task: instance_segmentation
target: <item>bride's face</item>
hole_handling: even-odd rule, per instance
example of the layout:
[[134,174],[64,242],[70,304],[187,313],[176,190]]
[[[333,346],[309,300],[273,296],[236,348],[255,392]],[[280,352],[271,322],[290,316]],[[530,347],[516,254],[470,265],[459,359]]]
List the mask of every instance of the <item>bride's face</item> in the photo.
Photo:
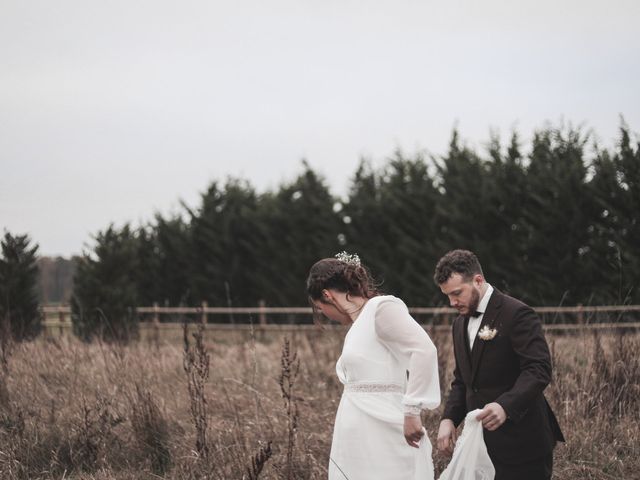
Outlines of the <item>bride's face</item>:
[[331,320],[344,324],[351,324],[351,319],[349,316],[339,304],[339,295],[331,290],[325,290],[323,293],[323,298],[313,302],[315,308],[320,311],[323,315]]

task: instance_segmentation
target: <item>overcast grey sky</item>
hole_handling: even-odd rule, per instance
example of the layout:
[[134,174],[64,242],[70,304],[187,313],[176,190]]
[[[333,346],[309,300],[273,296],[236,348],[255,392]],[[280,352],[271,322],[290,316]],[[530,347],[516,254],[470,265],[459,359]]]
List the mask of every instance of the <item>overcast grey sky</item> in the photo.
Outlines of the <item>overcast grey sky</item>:
[[455,124],[469,144],[481,149],[493,127],[506,139],[515,127],[525,140],[547,120],[557,124],[563,119],[593,129],[606,147],[615,141],[621,113],[635,132],[640,131],[640,0],[487,0],[483,1],[215,0],[99,0],[0,0],[0,227],[15,233],[28,233],[41,247],[41,254],[78,254],[94,233],[111,223],[150,221],[155,210],[165,214],[179,210],[179,198],[194,206],[209,182],[232,175],[247,178],[260,192],[294,178],[301,170],[302,157],[325,176],[335,194],[343,194],[362,155],[381,165],[397,146],[409,153],[423,151],[443,155]]

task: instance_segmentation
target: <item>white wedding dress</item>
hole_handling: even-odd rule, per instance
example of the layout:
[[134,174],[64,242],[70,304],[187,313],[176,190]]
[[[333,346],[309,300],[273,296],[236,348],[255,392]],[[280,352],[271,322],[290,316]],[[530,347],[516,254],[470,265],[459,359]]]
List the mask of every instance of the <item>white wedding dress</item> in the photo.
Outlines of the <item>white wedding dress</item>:
[[464,427],[461,435],[457,440],[451,461],[447,467],[442,473],[438,480],[493,480],[495,476],[495,469],[488,454],[485,443],[484,443],[482,422],[476,419],[477,415],[483,410],[477,409],[467,413],[464,422]]
[[440,404],[440,394],[436,348],[426,332],[409,314],[406,305],[398,298],[391,296],[377,296],[368,301],[346,335],[342,352],[336,367],[338,377],[345,387],[336,416],[328,472],[328,480],[434,480],[430,441],[425,434],[418,449],[409,446],[403,437],[404,414],[419,414],[421,409],[434,409]]

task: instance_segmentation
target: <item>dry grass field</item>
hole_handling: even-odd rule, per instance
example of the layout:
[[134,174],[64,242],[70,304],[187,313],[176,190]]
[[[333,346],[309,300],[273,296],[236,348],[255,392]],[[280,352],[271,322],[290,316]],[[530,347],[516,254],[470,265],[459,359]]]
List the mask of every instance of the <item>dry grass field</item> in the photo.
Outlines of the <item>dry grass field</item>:
[[[5,479],[235,479],[325,479],[333,420],[342,389],[333,372],[344,332],[337,330],[309,331],[258,339],[226,335],[210,336],[208,331],[200,342],[196,327],[191,327],[187,349],[182,341],[150,343],[145,340],[131,346],[87,345],[67,337],[43,339],[10,348],[0,376],[0,478]],[[640,474],[640,336],[634,333],[604,334],[583,333],[563,336],[547,334],[555,363],[554,381],[546,392],[569,441],[556,449],[554,479],[638,479]],[[443,387],[450,381],[453,362],[449,334],[431,334],[439,350]],[[424,417],[431,440],[435,439],[439,410]],[[437,473],[445,466],[447,460],[435,454]]]

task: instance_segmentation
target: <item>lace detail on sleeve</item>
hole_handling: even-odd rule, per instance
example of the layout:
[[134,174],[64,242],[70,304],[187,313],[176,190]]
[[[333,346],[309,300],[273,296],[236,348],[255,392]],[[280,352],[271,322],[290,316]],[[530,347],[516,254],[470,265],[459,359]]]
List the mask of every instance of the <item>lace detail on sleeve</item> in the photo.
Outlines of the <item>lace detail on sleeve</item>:
[[422,409],[421,407],[416,405],[417,406],[404,405],[404,412],[405,416],[419,416],[421,413]]

